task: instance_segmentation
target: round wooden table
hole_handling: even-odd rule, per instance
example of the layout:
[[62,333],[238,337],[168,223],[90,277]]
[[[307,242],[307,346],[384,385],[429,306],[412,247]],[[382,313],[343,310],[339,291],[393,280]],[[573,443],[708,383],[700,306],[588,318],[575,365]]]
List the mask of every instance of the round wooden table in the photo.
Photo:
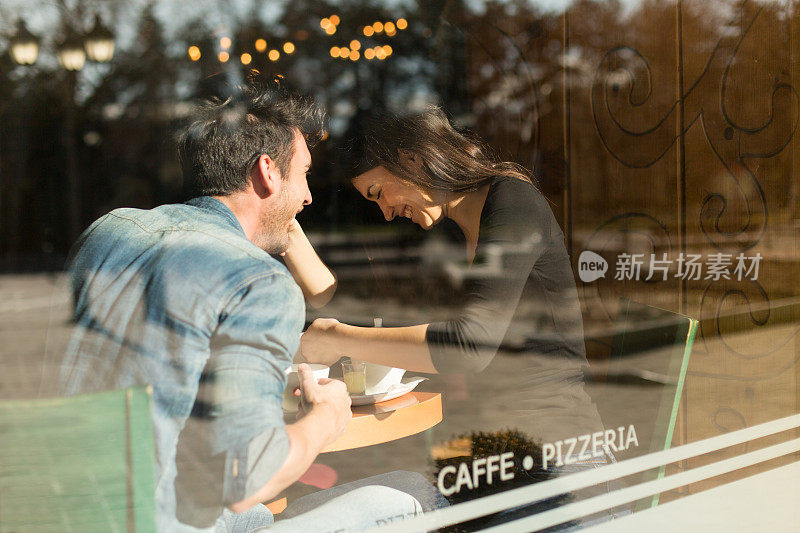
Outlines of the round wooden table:
[[425,431],[442,421],[442,402],[440,393],[411,392],[398,398],[372,405],[356,406],[352,408],[353,416],[342,436],[322,451],[324,453],[354,449],[392,441]]

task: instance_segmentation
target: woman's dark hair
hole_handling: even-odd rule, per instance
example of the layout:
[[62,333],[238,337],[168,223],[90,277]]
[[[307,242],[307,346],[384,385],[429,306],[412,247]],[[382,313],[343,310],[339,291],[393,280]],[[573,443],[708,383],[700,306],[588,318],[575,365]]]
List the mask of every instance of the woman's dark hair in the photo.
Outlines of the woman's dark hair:
[[324,136],[324,114],[311,100],[279,89],[266,90],[253,86],[239,87],[235,95],[225,99],[217,98],[208,99],[195,109],[189,118],[189,124],[177,135],[179,154],[183,171],[185,193],[188,197],[204,195],[224,196],[244,189],[247,185],[250,171],[261,154],[267,154],[274,160],[282,176],[286,177],[290,161],[294,154],[294,133],[296,129],[304,136],[310,148]]
[[[440,107],[431,107],[424,112],[407,116],[383,115],[369,125],[364,139],[362,169],[367,170],[376,166],[382,166],[400,178],[414,185],[436,190],[459,192],[474,191],[498,176],[507,176],[531,182],[530,173],[520,165],[512,162],[502,161],[492,149],[483,142],[473,136],[456,131]],[[422,160],[421,170],[408,159],[408,154],[413,154]]]

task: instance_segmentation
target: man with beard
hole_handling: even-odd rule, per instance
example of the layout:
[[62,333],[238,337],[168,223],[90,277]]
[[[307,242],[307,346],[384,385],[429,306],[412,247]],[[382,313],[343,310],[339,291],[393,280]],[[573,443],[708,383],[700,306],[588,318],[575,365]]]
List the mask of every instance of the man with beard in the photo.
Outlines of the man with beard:
[[[351,416],[350,400],[343,382],[314,379],[306,364],[300,370],[305,416],[286,426],[281,407],[286,370],[297,350],[305,316],[303,293],[311,300],[323,298],[335,279],[309,274],[319,260],[293,217],[312,201],[306,177],[312,162],[308,147],[322,134],[322,113],[309,101],[292,95],[243,89],[232,99],[208,101],[196,110],[188,127],[178,136],[181,162],[192,199],[183,204],[163,205],[150,210],[119,208],[100,218],[83,233],[70,254],[75,327],[58,380],[63,393],[72,394],[143,384],[153,385],[153,417],[156,445],[156,498],[158,531],[248,531],[272,524],[272,514],[260,503],[275,498],[306,471],[318,453],[343,432]],[[294,502],[270,531],[357,531],[442,505],[444,500],[418,474],[395,472],[317,493]],[[292,272],[269,254],[284,254]]]

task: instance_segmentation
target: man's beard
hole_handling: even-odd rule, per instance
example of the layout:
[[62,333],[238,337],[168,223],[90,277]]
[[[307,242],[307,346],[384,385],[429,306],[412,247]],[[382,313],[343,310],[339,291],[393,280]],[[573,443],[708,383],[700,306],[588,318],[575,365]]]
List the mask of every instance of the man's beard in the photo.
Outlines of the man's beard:
[[285,183],[280,193],[278,206],[271,211],[263,213],[260,222],[259,232],[254,241],[255,244],[270,254],[278,254],[286,251],[289,243],[289,224],[296,214],[298,207],[292,202],[289,194],[288,187]]

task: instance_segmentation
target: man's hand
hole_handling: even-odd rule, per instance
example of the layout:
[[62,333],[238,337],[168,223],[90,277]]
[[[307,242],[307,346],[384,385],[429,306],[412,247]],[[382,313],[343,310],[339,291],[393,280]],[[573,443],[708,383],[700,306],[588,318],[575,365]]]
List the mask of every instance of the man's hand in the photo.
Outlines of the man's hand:
[[328,437],[328,444],[336,440],[345,430],[348,423],[352,416],[351,407],[351,400],[345,385],[342,381],[323,378],[317,382],[310,367],[306,364],[299,364],[298,371],[301,388],[301,396],[304,408],[309,413],[318,410],[322,410],[326,419],[331,421],[332,425],[331,431]]
[[329,366],[333,365],[339,358],[345,355],[341,348],[341,340],[335,329],[341,323],[337,320],[329,318],[319,318],[313,322],[302,336],[300,346],[302,354],[308,362],[323,364]]
[[352,415],[350,408],[351,402],[344,383],[336,380],[322,379],[317,382],[308,364],[300,364],[298,370],[301,387],[294,392],[301,394],[308,410],[305,416],[293,423],[285,426],[286,432],[289,439],[289,453],[278,471],[256,492],[244,499],[230,505],[230,509],[238,513],[244,512],[257,503],[274,499],[278,494],[300,478],[308,469],[321,450],[333,443],[345,430]]

